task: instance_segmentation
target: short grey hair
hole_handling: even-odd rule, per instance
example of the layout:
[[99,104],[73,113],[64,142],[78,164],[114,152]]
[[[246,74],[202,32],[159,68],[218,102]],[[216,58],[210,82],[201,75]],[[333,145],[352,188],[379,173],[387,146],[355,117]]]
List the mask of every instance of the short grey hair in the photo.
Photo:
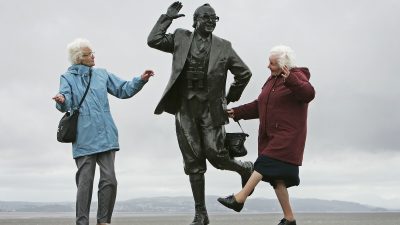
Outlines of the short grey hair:
[[276,56],[277,58],[278,64],[280,68],[283,68],[285,66],[286,66],[290,69],[294,67],[295,67],[295,57],[294,52],[290,47],[283,45],[277,45],[279,46],[274,46],[270,51],[270,56]]
[[82,50],[82,48],[87,47],[91,49],[91,43],[86,39],[81,38],[77,38],[72,42],[67,45],[68,57],[71,64],[79,64],[82,56],[83,55]]

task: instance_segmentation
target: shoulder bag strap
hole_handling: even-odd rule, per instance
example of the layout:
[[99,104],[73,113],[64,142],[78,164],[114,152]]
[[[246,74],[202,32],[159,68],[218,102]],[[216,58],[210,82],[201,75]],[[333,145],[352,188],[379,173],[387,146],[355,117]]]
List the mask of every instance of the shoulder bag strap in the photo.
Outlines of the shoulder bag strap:
[[89,68],[89,82],[86,89],[84,94],[78,106],[78,110],[79,109],[83,102],[88,92],[91,80],[92,72],[92,68]]
[[236,121],[238,124],[243,133],[245,133],[242,127],[241,128],[241,123],[240,125],[239,121]]

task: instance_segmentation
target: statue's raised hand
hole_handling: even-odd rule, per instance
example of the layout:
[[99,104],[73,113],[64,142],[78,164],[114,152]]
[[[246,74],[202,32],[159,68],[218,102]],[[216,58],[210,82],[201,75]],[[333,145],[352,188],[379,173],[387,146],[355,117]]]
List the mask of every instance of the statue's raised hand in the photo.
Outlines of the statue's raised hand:
[[178,1],[177,1],[173,3],[169,6],[169,7],[167,11],[166,15],[171,18],[174,19],[185,16],[184,14],[178,14],[180,10],[182,7],[182,3]]

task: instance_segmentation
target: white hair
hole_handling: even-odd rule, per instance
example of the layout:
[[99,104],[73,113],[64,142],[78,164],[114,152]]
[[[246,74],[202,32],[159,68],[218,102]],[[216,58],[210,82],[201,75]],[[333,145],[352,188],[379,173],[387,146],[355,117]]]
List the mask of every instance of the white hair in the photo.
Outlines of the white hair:
[[71,64],[79,64],[82,56],[83,55],[82,50],[82,48],[87,47],[91,49],[91,44],[88,40],[81,38],[77,38],[72,42],[67,45],[68,57]]
[[279,67],[282,68],[285,66],[286,66],[290,69],[294,67],[295,67],[295,59],[294,52],[290,47],[282,45],[277,45],[279,46],[274,46],[270,51],[270,56],[276,56]]

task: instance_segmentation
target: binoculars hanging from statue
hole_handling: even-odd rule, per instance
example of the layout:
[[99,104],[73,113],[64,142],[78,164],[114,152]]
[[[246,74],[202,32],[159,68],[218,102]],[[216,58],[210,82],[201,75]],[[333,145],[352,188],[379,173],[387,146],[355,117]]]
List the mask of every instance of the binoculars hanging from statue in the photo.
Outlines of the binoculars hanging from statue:
[[204,72],[191,72],[187,71],[186,77],[187,79],[187,85],[188,89],[192,89],[196,88],[200,89],[204,88]]
[[188,66],[188,67],[186,71],[187,87],[189,89],[195,89],[195,88],[199,89],[203,89],[205,86],[204,79],[205,81],[205,74],[203,65],[202,65],[196,64],[198,65]]

